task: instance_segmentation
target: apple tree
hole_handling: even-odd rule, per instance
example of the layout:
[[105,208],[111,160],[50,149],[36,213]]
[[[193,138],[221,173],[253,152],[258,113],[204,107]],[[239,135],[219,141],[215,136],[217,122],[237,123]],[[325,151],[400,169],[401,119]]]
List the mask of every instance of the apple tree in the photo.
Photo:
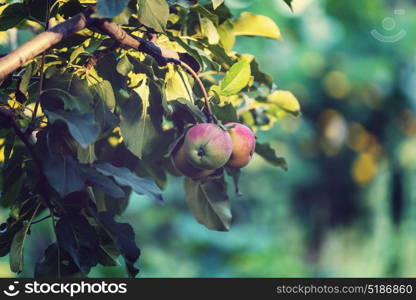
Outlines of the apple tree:
[[[34,224],[49,220],[56,239],[51,245],[45,245],[43,258],[36,264],[34,275],[38,277],[86,276],[95,265],[114,266],[120,256],[124,259],[128,276],[135,277],[139,271],[136,265],[140,252],[132,226],[115,220],[126,208],[131,193],[148,196],[158,202],[163,202],[162,193],[167,184],[167,174],[184,177],[185,200],[196,220],[211,230],[228,231],[230,227],[231,211],[226,181],[232,181],[237,194],[240,168],[248,164],[254,151],[272,165],[286,169],[286,163],[271,146],[255,139],[252,131],[269,129],[276,121],[288,114],[298,115],[300,110],[297,100],[289,91],[277,89],[270,76],[261,71],[254,56],[233,52],[236,37],[241,35],[280,39],[280,29],[270,18],[246,12],[237,17],[233,17],[223,0],[24,0],[4,2],[0,8],[0,31],[30,32],[32,38],[20,45],[11,45],[11,51],[0,58],[0,143],[1,191],[0,206],[9,212],[9,217],[0,227],[0,256],[9,255],[11,271],[22,272],[24,248]],[[292,0],[284,0],[290,6]]]

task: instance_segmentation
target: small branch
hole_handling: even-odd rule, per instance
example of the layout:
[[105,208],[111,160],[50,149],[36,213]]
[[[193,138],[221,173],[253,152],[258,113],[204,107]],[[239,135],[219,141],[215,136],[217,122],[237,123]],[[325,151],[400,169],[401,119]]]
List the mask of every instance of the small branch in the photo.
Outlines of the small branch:
[[190,66],[185,63],[181,61],[178,61],[178,64],[187,71],[191,74],[198,84],[199,85],[204,97],[205,105],[207,110],[207,114],[208,122],[211,123],[213,122],[213,115],[209,100],[209,98],[205,88],[201,80],[198,75]]
[[0,114],[8,120],[9,124],[14,130],[18,138],[22,141],[32,157],[38,169],[39,173],[39,179],[42,184],[39,188],[39,193],[45,201],[45,205],[48,207],[51,212],[53,212],[53,206],[50,202],[47,193],[44,189],[43,184],[47,182],[47,181],[43,173],[43,167],[42,162],[35,150],[27,135],[22,131],[16,121],[16,115],[14,109],[8,109],[4,107],[0,107]]
[[[42,54],[41,60],[40,71],[39,84],[38,93],[38,97],[34,107],[34,111],[32,115],[32,119],[28,128],[28,132],[32,132],[34,128],[38,109],[40,103],[40,99],[43,87],[44,75],[44,69],[46,53],[46,49]],[[46,32],[49,28],[50,10],[50,0],[46,0],[47,4],[46,7],[45,26],[45,30]]]
[[95,6],[89,6],[86,10],[38,35],[15,50],[0,59],[0,81],[5,79],[11,73],[23,65],[27,62],[60,42],[69,36],[88,27],[92,30],[97,30],[109,36],[119,43],[120,47],[131,48],[153,56],[159,65],[165,65],[173,59],[184,61],[188,66],[192,66],[193,71],[198,72],[200,66],[194,58],[186,53],[178,53],[169,49],[165,49],[157,46],[153,41],[148,41],[141,38],[132,36],[115,23],[105,19],[90,18],[91,14],[95,11]]
[[85,68],[88,70],[89,70],[94,66],[95,66],[98,61],[102,58],[116,49],[119,48],[120,44],[117,42],[113,45],[103,50],[98,50],[93,53],[87,60],[85,64]]
[[0,81],[5,79],[8,75],[23,65],[28,61],[32,59],[53,46],[57,44],[67,37],[87,27],[87,19],[94,11],[94,7],[89,7],[83,12],[76,15],[72,18],[51,28],[44,32],[36,36],[32,39],[0,59]]
[[41,222],[51,217],[53,215],[49,215],[47,216],[46,216],[38,220],[31,222],[31,225],[33,225]]

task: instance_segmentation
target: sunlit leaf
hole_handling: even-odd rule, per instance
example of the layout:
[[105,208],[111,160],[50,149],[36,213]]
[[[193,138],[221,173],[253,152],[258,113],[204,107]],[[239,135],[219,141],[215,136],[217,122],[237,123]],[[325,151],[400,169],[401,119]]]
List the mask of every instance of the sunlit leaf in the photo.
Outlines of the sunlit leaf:
[[220,85],[220,89],[219,94],[225,96],[229,96],[237,93],[241,91],[248,83],[251,75],[250,64],[247,60],[241,60],[233,65],[230,69],[226,74]]
[[280,30],[273,20],[268,17],[262,15],[258,15],[248,12],[243,12],[238,19],[234,21],[233,25],[234,25],[233,33],[237,35],[256,36],[260,36],[280,40],[281,36]]
[[271,103],[276,105],[280,108],[296,116],[299,115],[300,111],[300,105],[297,99],[290,91],[278,90],[269,95],[267,98],[268,103]]
[[139,21],[144,25],[153,29],[158,32],[164,31],[168,20],[169,14],[169,8],[168,4],[166,0],[154,0],[150,1],[146,0],[138,0],[138,7],[139,5],[138,11]]

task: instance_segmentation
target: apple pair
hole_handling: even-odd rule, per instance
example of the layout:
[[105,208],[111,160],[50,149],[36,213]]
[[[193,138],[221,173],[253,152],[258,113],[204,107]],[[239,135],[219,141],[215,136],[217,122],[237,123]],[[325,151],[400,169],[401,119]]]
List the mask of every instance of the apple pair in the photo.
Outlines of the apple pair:
[[235,168],[241,168],[247,165],[250,161],[253,155],[255,147],[255,137],[253,133],[247,126],[237,123],[228,123],[224,126],[231,128],[228,130],[223,130],[220,126],[209,123],[202,123],[194,126],[189,129],[186,134],[183,142],[174,154],[173,161],[176,168],[184,175],[193,179],[202,179],[212,174],[215,170],[224,166]]

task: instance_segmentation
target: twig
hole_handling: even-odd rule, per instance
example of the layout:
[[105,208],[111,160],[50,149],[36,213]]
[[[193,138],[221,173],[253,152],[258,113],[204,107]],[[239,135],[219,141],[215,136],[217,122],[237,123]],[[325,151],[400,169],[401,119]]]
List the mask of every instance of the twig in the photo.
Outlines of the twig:
[[121,45],[117,42],[116,41],[113,45],[107,48],[102,50],[98,50],[93,53],[87,60],[85,64],[85,68],[88,70],[89,70],[102,58],[119,47]]
[[207,111],[208,122],[211,123],[213,122],[213,115],[209,100],[209,98],[205,88],[201,80],[198,75],[190,66],[185,63],[181,61],[178,61],[178,64],[192,75],[195,80],[198,84],[199,85],[204,97],[205,104]]
[[[34,107],[34,110],[30,124],[28,128],[28,132],[32,132],[34,128],[38,109],[40,103],[40,99],[43,87],[44,75],[44,69],[46,53],[46,50],[42,52],[40,70],[38,94],[38,97]],[[50,10],[50,0],[46,0],[47,5],[46,3],[45,24],[45,30],[46,32],[49,28]]]
[[38,220],[32,222],[31,225],[39,223],[51,217],[52,217],[51,213],[50,215],[44,217]]

